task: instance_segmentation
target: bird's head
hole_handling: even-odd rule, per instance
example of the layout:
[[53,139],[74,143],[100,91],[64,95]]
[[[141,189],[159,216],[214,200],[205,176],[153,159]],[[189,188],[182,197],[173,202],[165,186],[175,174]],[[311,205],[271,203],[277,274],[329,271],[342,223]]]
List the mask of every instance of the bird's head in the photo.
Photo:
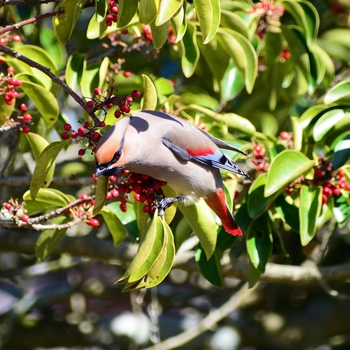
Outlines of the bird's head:
[[121,172],[124,168],[125,163],[123,150],[125,138],[125,132],[129,122],[128,118],[124,118],[106,131],[100,139],[96,147],[95,157],[96,165],[96,176],[104,175],[107,176],[115,175]]

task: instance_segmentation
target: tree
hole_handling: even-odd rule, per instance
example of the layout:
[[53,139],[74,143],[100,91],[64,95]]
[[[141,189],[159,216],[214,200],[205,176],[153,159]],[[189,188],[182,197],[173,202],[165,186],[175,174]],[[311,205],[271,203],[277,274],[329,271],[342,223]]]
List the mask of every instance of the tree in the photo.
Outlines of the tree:
[[[56,290],[48,304],[70,297],[80,336],[78,342],[33,344],[25,346],[83,345],[95,343],[108,348],[113,346],[102,340],[85,310],[79,309],[79,301],[107,290],[115,276],[125,291],[141,290],[166,285],[175,292],[176,272],[198,279],[197,271],[211,284],[210,293],[223,299],[222,306],[189,331],[164,341],[159,347],[166,349],[188,342],[226,317],[251,293],[259,293],[259,282],[322,287],[330,296],[348,301],[346,281],[349,277],[348,236],[350,179],[349,162],[349,85],[347,64],[350,55],[345,12],[349,10],[346,4],[287,0],[266,2],[234,1],[118,0],[89,2],[77,0],[64,0],[54,5],[49,1],[35,3],[15,2],[1,3],[0,13],[7,25],[0,29],[1,74],[0,85],[1,163],[0,178],[3,202],[0,239],[3,259],[9,262],[3,270],[3,277],[25,276],[25,266],[41,266],[51,271],[56,268],[67,272],[84,270],[84,259],[74,260],[66,255],[106,261],[118,259],[118,267],[111,270],[112,280],[86,272],[91,286],[72,280],[64,292]],[[228,173],[223,173],[227,199],[244,234],[244,238],[229,236],[203,201],[191,206],[172,205],[161,219],[154,208],[155,196],[170,196],[173,192],[166,184],[143,175],[125,172],[117,176],[95,178],[93,153],[99,138],[117,119],[141,109],[161,110],[184,118],[251,155],[247,160],[239,154],[228,154],[251,174],[253,181],[241,179]],[[31,293],[22,287],[16,307],[5,310],[3,318],[10,326],[0,342],[16,346],[13,332],[17,325],[28,325],[36,305],[43,311],[42,297],[48,297],[48,291]],[[241,345],[253,345],[257,348],[282,348],[282,335],[277,333],[261,347],[243,337]],[[295,346],[315,346],[337,334],[350,331],[338,329],[324,338],[298,339]],[[232,277],[248,281],[235,296],[229,297],[227,289]],[[157,303],[153,289],[149,312],[153,327],[157,325]],[[7,251],[36,255],[41,264],[32,256],[27,260],[19,255],[8,255]],[[43,282],[33,278],[38,272],[29,272],[29,280],[40,287]],[[159,342],[159,334],[151,332],[153,343]],[[133,342],[147,344],[147,340],[135,337]],[[120,335],[123,327],[115,325],[115,332]],[[6,279],[5,285],[16,287]]]

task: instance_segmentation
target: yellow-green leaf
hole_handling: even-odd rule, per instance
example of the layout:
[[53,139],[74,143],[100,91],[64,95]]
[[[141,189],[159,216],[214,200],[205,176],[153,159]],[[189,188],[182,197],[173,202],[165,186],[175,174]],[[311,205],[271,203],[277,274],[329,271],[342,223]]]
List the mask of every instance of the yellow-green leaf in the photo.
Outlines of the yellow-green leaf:
[[315,163],[315,161],[311,160],[302,153],[294,150],[284,150],[275,157],[272,161],[267,174],[267,178],[265,187],[264,196],[267,197],[273,194],[278,191],[301,175],[305,174],[309,170],[310,170]]
[[155,19],[157,15],[159,10],[160,0],[140,0],[139,3],[139,17],[140,23],[145,24],[149,24]]
[[160,0],[160,5],[158,14],[155,21],[155,26],[159,26],[163,24],[172,18],[177,11],[179,10],[183,3],[183,0]]
[[155,25],[155,21],[152,21],[150,25],[153,41],[152,39],[153,46],[155,49],[159,49],[164,45],[168,38],[168,36],[170,20],[158,26]]
[[128,231],[114,212],[114,211],[108,208],[104,207],[101,211],[101,215],[102,215],[105,222],[113,239],[114,246],[116,246],[116,247],[124,240],[128,233]]
[[177,43],[181,40],[185,33],[187,28],[187,22],[183,5],[175,16],[171,18],[172,27],[174,31],[174,34],[176,38],[176,43]]
[[142,75],[143,79],[144,91],[144,95],[142,105],[142,109],[145,110],[155,110],[157,105],[157,94],[155,86],[152,81],[147,75],[143,74]]
[[95,202],[93,211],[93,215],[97,215],[102,209],[104,206],[106,202],[106,196],[108,191],[108,187],[109,179],[107,176],[100,176],[99,178],[98,176],[96,187]]
[[188,222],[199,239],[208,259],[211,257],[215,249],[217,237],[217,228],[213,214],[202,198],[196,203],[192,205],[186,206],[179,203],[179,208]]
[[204,1],[200,0],[193,0],[196,10],[197,14],[197,18],[200,24],[202,35],[204,45],[209,42],[213,38],[217,31],[219,27],[221,14],[220,7],[220,0],[208,0]]
[[138,2],[138,0],[118,0],[118,10],[119,8],[118,15],[118,20],[117,24],[118,28],[121,28],[127,26],[131,21],[135,15],[137,10]]
[[43,150],[38,160],[35,168],[30,186],[30,191],[31,197],[34,201],[39,190],[42,185],[49,185],[44,182],[47,176],[50,171],[51,167],[54,167],[55,161],[60,151],[72,141],[67,140],[65,141],[57,141],[50,144]]
[[63,14],[61,11],[55,16],[53,18],[53,23],[54,31],[55,35],[59,42],[65,45],[69,40],[77,21],[81,11],[85,3],[85,0],[63,0],[56,6],[55,11],[59,11],[63,10]]

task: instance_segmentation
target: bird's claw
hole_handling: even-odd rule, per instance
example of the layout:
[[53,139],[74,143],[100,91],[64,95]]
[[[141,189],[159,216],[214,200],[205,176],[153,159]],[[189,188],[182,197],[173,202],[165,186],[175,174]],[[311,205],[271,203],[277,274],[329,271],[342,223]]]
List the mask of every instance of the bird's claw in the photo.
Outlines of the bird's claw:
[[176,197],[165,197],[159,200],[157,204],[155,204],[155,208],[158,209],[158,214],[159,216],[163,216],[165,214],[165,210],[171,206],[174,203],[178,201],[184,202],[184,197],[182,196],[178,196]]

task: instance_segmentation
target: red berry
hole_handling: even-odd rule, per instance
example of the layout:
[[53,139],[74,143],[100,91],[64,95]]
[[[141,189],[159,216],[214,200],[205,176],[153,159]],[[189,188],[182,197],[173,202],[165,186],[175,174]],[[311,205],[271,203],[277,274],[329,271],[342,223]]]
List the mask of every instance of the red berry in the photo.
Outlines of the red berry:
[[26,214],[24,214],[19,218],[24,222],[28,222],[29,218],[30,217]]
[[110,0],[109,3],[110,8],[111,7],[115,5],[115,0]]
[[79,149],[78,154],[80,156],[84,156],[86,151],[84,150],[86,149]]
[[289,138],[289,133],[285,131],[281,131],[280,134],[280,138],[283,140],[288,140]]
[[118,7],[116,6],[114,6],[110,8],[110,11],[115,14],[118,14]]
[[129,33],[128,29],[124,29],[126,30],[122,30],[121,33],[121,34],[126,35]]
[[101,95],[102,92],[100,88],[96,87],[98,88],[94,88],[94,91],[95,95]]
[[76,139],[78,137],[78,133],[76,131],[72,131],[71,136],[72,139]]
[[30,132],[30,128],[27,126],[23,126],[22,131],[22,132],[26,134]]
[[103,128],[101,127],[105,127],[105,125],[106,125],[104,121],[100,121],[97,126]]
[[323,195],[324,193],[327,197],[331,197],[333,193],[331,189],[332,188],[326,187],[324,187],[323,190]]
[[137,90],[133,90],[131,94],[132,99],[133,98],[137,98],[140,97],[141,93],[141,92]]
[[26,111],[27,107],[27,105],[23,103],[21,105],[20,103],[19,110],[23,112]]
[[10,211],[12,209],[12,205],[10,203],[6,202],[2,204],[4,205],[3,206],[6,210]]
[[118,118],[116,119],[121,118],[119,117],[123,114],[118,110],[117,109],[114,113],[115,118]]
[[324,193],[322,196],[322,205],[325,205],[327,202],[328,198]]
[[123,75],[125,76],[123,77],[127,77],[127,78],[131,76],[133,74],[129,71],[125,71]]
[[338,196],[342,193],[341,192],[339,188],[334,188],[333,187],[332,192],[334,196]]
[[14,35],[12,38],[13,41],[16,42],[21,42],[22,40],[21,36],[19,35]]
[[320,178],[324,176],[325,174],[324,170],[320,169],[317,169],[315,172],[315,176],[316,178]]
[[23,117],[22,121],[24,122],[28,122],[32,121],[32,115],[27,113],[23,116]]
[[98,227],[100,223],[99,222],[97,219],[93,218],[92,218],[87,221],[86,222],[88,225],[94,227]]
[[143,208],[143,212],[147,213],[148,212],[150,211],[150,206],[148,205],[144,205]]
[[68,132],[63,132],[61,135],[62,139],[66,140],[70,138],[70,136]]
[[10,82],[8,83],[16,87],[20,86],[22,83],[22,81],[14,78],[9,78],[8,82]]
[[131,96],[127,96],[125,99],[128,103],[132,103],[133,102],[133,98]]
[[97,132],[96,131],[92,133],[92,138],[96,141],[98,141],[100,139],[101,135]]
[[83,123],[84,128],[89,128],[90,126],[90,122],[86,121]]
[[119,191],[117,189],[113,189],[111,192],[112,196],[116,198],[117,197],[119,196]]
[[113,197],[111,192],[107,192],[106,199],[107,201],[111,199],[113,198],[111,197]]
[[346,191],[350,191],[350,183],[345,183],[344,188]]
[[80,200],[87,200],[89,198],[88,194],[84,193],[80,195],[82,196],[79,197]]
[[126,212],[127,210],[127,206],[124,204],[120,204],[120,208],[122,212]]
[[68,131],[71,130],[71,124],[67,123],[65,123],[63,127],[64,129],[64,130]]
[[85,129],[81,127],[79,127],[77,131],[79,136],[85,136]]
[[130,111],[130,106],[129,106],[125,103],[121,103],[119,106],[120,110],[125,113],[129,113]]
[[97,178],[95,172],[93,175],[92,173],[92,178],[94,182],[97,182]]
[[111,175],[110,177],[109,175],[109,181],[111,182],[115,182],[117,178],[115,175]]
[[7,72],[11,74],[14,73],[15,69],[14,71],[14,67],[10,66],[7,68]]
[[106,106],[107,109],[111,109],[113,107],[113,103],[107,103]]
[[92,108],[94,106],[94,102],[91,100],[90,100],[86,102],[86,106],[89,108]]

